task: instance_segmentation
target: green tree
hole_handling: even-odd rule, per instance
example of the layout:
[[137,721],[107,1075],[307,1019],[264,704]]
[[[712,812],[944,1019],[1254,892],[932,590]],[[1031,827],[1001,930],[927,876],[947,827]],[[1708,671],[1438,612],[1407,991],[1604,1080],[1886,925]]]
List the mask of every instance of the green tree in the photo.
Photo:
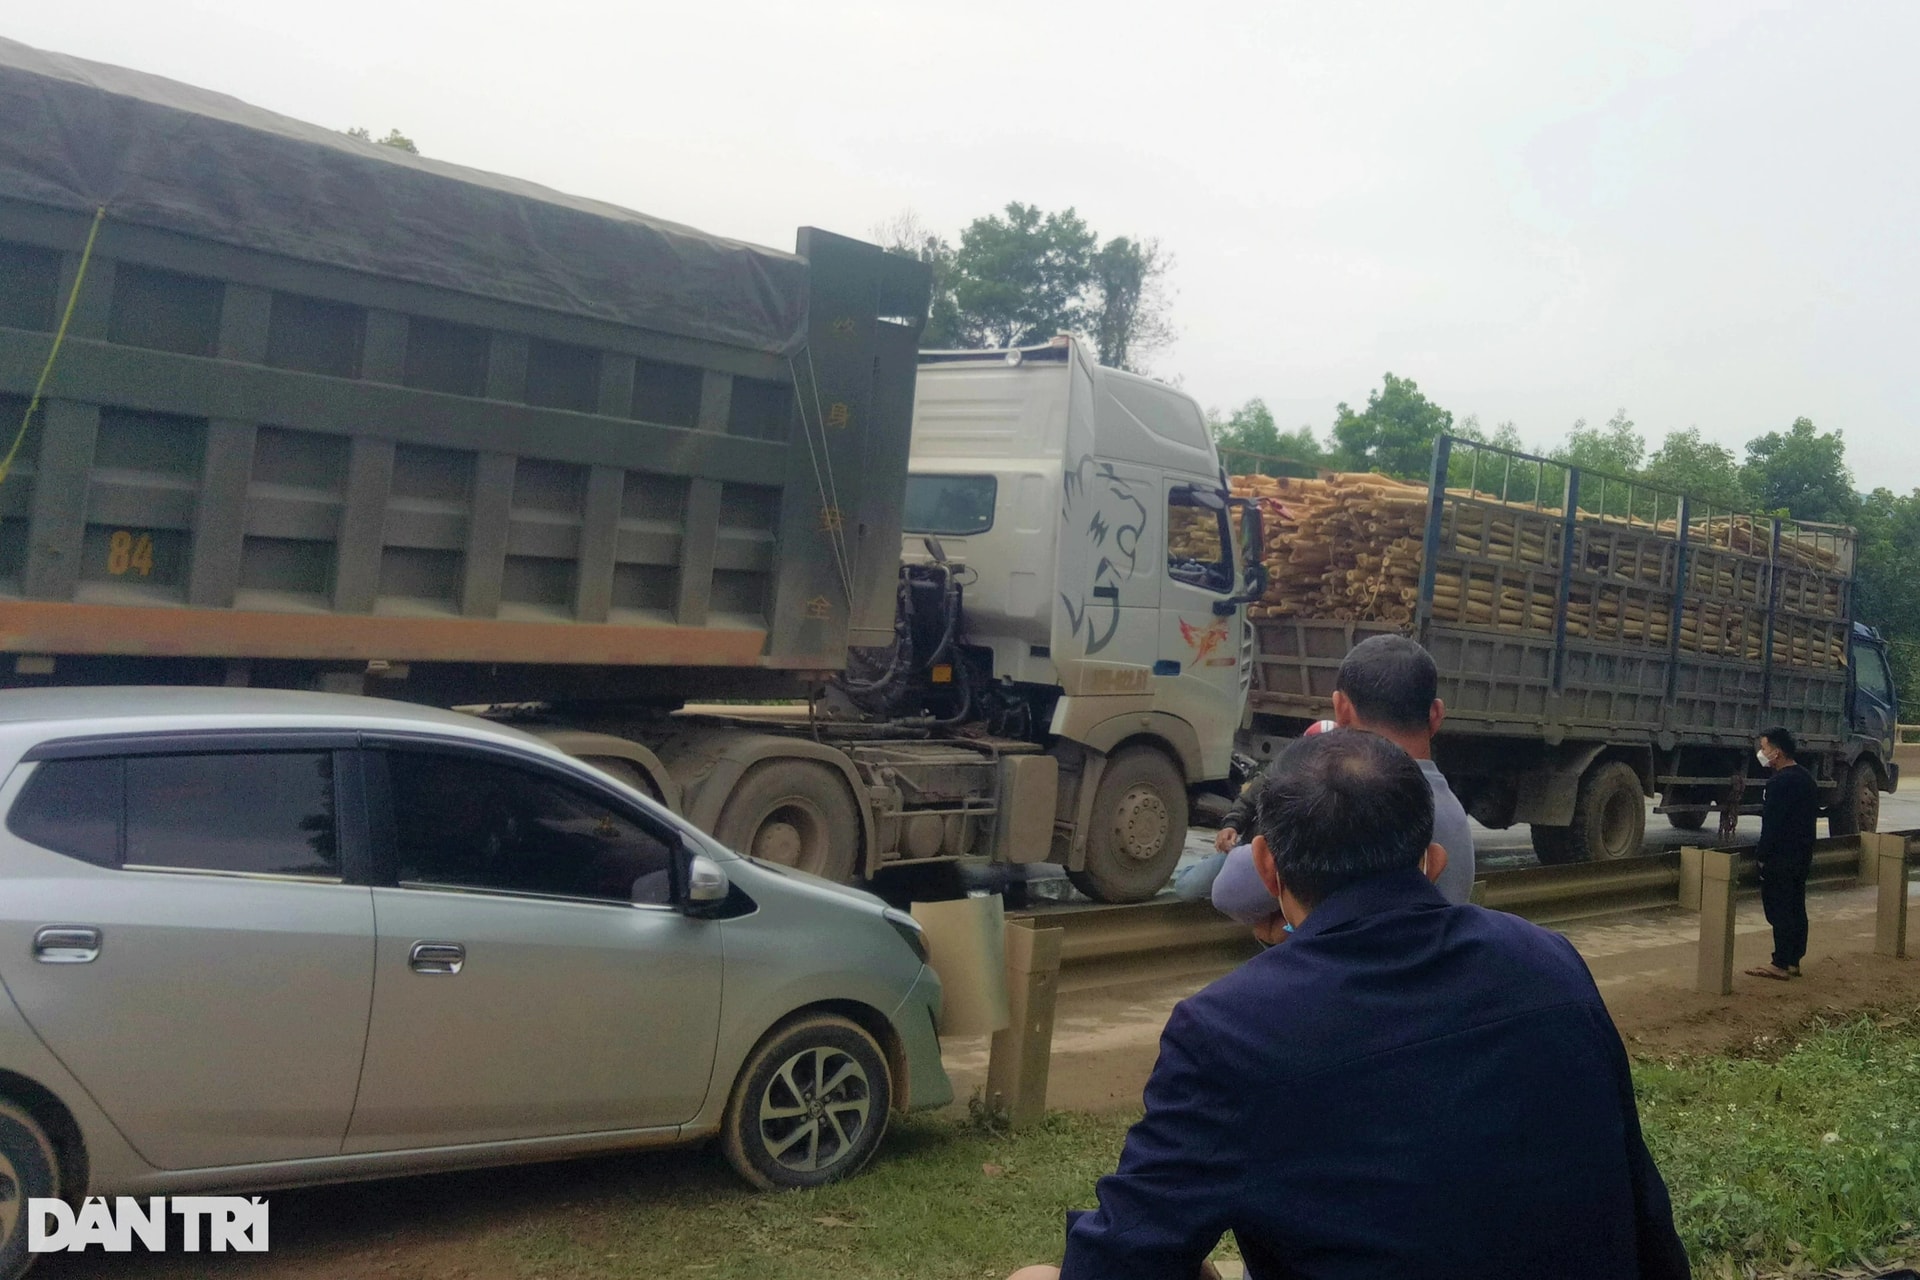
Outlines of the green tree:
[[1138,372],[1175,338],[1167,278],[1174,259],[1157,240],[1120,236],[1103,243],[1072,208],[1053,214],[1014,201],[1000,214],[975,219],[962,233],[957,249],[909,211],[875,226],[870,234],[882,247],[929,264],[933,274],[929,320],[921,341],[928,348],[1008,347],[1044,342],[1063,332],[1078,334],[1092,345],[1101,364]]
[[356,126],[345,130],[347,135],[361,141],[369,142],[417,155],[420,151],[413,140],[396,129],[392,129],[383,137],[376,139],[371,136],[370,131],[363,127]]
[[1660,446],[1646,462],[1642,473],[1650,482],[1703,501],[1711,507],[1729,511],[1748,509],[1754,505],[1742,485],[1735,455],[1730,448],[1705,440],[1697,427],[1669,432]]
[[1045,341],[1062,332],[1087,332],[1090,313],[1087,296],[1093,283],[1098,237],[1073,209],[1044,214],[1038,207],[1011,201],[1002,214],[976,218],[963,232],[953,260],[952,276],[961,345],[988,348],[1021,346]]
[[1228,470],[1236,474],[1253,473],[1272,475],[1313,475],[1326,461],[1325,451],[1309,426],[1304,425],[1292,432],[1281,432],[1263,399],[1256,397],[1234,410],[1226,421],[1212,420],[1209,426]]
[[1093,302],[1089,314],[1091,333],[1101,365],[1139,372],[1152,354],[1170,344],[1174,336],[1164,282],[1172,260],[1157,240],[1136,240],[1122,236],[1107,241],[1093,257]]
[[1796,520],[1845,524],[1853,519],[1859,506],[1851,474],[1845,462],[1844,442],[1841,431],[1819,432],[1810,418],[1799,417],[1786,432],[1775,431],[1751,440],[1746,446],[1746,460],[1740,475],[1744,486],[1764,511],[1785,512]]
[[1551,453],[1553,457],[1570,465],[1620,476],[1630,476],[1639,470],[1646,453],[1646,443],[1623,407],[1602,427],[1589,427],[1584,419],[1577,420],[1564,442]]
[[1910,698],[1920,694],[1920,589],[1915,589],[1915,548],[1920,548],[1920,489],[1903,496],[1879,487],[1859,501],[1856,517],[1859,538],[1856,555],[1855,617],[1880,629],[1889,644],[1897,686]]
[[1403,379],[1387,372],[1380,389],[1370,393],[1365,411],[1356,412],[1343,402],[1338,405],[1332,431],[1336,465],[1351,470],[1376,470],[1392,476],[1418,479],[1430,474],[1433,441],[1453,428],[1453,414],[1428,401],[1412,379]]

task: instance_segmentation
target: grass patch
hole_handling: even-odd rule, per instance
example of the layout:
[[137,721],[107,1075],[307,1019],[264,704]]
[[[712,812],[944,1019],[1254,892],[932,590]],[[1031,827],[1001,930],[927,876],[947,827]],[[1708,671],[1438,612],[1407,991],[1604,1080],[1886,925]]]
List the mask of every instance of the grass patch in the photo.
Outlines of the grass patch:
[[1920,1220],[1920,1010],[1904,1016],[1868,1017],[1814,1028],[1794,1043],[1748,1057],[1637,1064],[1636,1081],[1648,1143],[1672,1193],[1678,1227],[1697,1266],[1711,1275],[1725,1261],[1818,1270],[1851,1265],[1913,1235]]
[[[527,1277],[687,1276],[727,1280],[781,1280],[820,1277],[982,1280],[1030,1262],[1058,1260],[1067,1208],[1091,1206],[1094,1180],[1113,1168],[1129,1119],[1055,1113],[1036,1129],[1009,1136],[977,1113],[973,1118],[919,1117],[897,1123],[876,1165],[854,1182],[811,1192],[759,1196],[738,1186],[715,1158],[685,1155],[631,1159],[610,1163],[588,1193],[505,1228],[498,1243]],[[1795,1042],[1752,1056],[1635,1065],[1642,1117],[1652,1149],[1672,1192],[1681,1233],[1702,1276],[1735,1275],[1733,1268],[1805,1274],[1920,1245],[1920,1014],[1884,1016],[1813,1028]]]

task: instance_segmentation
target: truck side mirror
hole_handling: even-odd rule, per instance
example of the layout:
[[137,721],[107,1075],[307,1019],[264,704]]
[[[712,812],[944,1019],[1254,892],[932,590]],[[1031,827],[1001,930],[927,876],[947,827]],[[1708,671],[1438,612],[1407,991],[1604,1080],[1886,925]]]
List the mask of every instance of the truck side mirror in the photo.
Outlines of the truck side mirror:
[[1264,541],[1263,518],[1257,499],[1234,498],[1229,501],[1242,511],[1242,540],[1245,552],[1244,575],[1244,588],[1240,593],[1214,603],[1213,612],[1220,616],[1231,615],[1239,606],[1258,602],[1265,594],[1268,584],[1268,575],[1264,560]]

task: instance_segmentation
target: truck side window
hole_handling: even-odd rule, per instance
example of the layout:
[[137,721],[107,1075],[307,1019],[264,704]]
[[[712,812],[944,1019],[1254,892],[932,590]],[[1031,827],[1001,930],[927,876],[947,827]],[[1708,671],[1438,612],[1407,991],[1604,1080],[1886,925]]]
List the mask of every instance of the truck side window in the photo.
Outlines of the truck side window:
[[1892,702],[1892,692],[1882,657],[1876,650],[1858,646],[1853,649],[1856,687],[1884,702]]
[[1167,519],[1168,554],[1168,576],[1172,580],[1224,594],[1232,592],[1234,579],[1231,538],[1225,510],[1210,509],[1198,504],[1187,487],[1177,487],[1169,492]]

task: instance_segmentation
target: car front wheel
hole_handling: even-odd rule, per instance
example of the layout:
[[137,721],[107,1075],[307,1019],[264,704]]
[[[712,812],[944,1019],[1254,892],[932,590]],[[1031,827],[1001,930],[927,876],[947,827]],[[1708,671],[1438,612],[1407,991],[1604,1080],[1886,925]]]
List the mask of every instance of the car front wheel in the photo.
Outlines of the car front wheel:
[[892,1083],[884,1053],[867,1032],[848,1019],[824,1014],[803,1017],[774,1030],[753,1050],[736,1082],[723,1121],[721,1140],[727,1159],[744,1179],[763,1189],[816,1187],[837,1181],[862,1169],[877,1148],[888,1126]]
[[60,1181],[56,1150],[47,1134],[28,1112],[4,1099],[0,1099],[0,1280],[14,1280],[25,1273],[33,1258],[27,1253],[28,1203],[30,1199],[57,1197]]

